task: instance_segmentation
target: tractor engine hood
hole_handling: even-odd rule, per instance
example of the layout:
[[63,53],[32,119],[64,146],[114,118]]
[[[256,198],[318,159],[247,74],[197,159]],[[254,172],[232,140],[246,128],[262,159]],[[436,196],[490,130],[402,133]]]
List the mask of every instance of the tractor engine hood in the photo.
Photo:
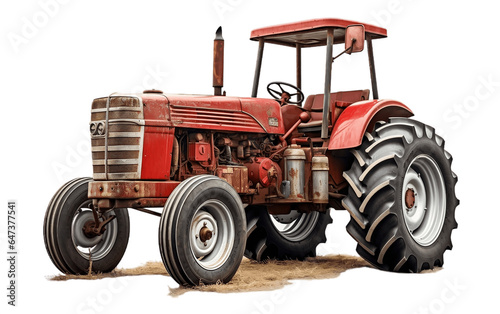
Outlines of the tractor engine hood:
[[171,122],[175,127],[188,128],[206,129],[226,131],[278,134],[280,135],[284,134],[284,128],[280,105],[273,99],[246,98],[219,96],[195,95],[178,95],[162,94],[168,100]]

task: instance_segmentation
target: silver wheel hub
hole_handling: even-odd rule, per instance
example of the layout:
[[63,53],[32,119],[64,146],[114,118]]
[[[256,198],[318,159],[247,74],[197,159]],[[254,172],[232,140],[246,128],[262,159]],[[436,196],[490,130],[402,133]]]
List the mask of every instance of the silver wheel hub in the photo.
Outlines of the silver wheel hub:
[[217,227],[217,223],[211,214],[201,209],[197,214],[193,220],[191,231],[191,243],[193,252],[196,258],[200,258],[205,256],[212,252],[217,242],[218,232]]
[[231,253],[234,243],[235,233],[235,229],[232,216],[228,207],[220,201],[215,199],[211,199],[200,205],[196,210],[192,219],[189,231],[189,239],[191,251],[197,262],[200,266],[208,270],[215,270],[222,266],[228,259]]
[[[90,253],[93,261],[99,260],[105,257],[112,249],[116,243],[118,231],[118,225],[116,218],[106,225],[106,229],[102,235],[96,236],[88,236],[83,230],[86,223],[94,220],[92,212],[88,207],[90,201],[86,201],[78,207],[73,218],[71,226],[71,239],[76,250],[82,257],[88,260],[90,257]],[[115,215],[112,210],[108,215]]]
[[94,220],[93,215],[91,211],[83,211],[75,217],[72,228],[72,232],[74,244],[83,248],[89,248],[94,246],[98,244],[102,239],[103,235],[91,237],[87,236],[84,231],[84,227],[87,222]]
[[442,229],[446,211],[446,200],[445,185],[443,177],[438,165],[429,155],[423,154],[414,158],[405,174],[403,182],[402,197],[403,215],[406,227],[410,234],[417,243],[423,246],[430,246],[436,241]]
[[426,209],[426,200],[425,189],[424,184],[418,173],[414,170],[410,168],[407,173],[405,178],[406,184],[404,185],[406,190],[405,193],[405,218],[408,228],[411,233],[418,228],[421,224],[425,216]]

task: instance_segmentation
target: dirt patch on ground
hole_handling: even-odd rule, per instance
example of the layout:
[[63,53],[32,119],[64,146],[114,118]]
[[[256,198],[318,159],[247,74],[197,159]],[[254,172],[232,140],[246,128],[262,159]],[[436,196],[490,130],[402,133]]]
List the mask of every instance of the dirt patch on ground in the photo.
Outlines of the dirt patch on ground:
[[[177,296],[190,291],[207,291],[223,293],[258,291],[273,290],[281,288],[285,285],[290,284],[289,280],[302,279],[321,279],[337,277],[341,273],[347,270],[362,267],[370,267],[369,264],[359,257],[340,255],[331,255],[307,259],[304,261],[268,261],[263,263],[259,263],[244,258],[237,272],[230,283],[225,284],[205,286],[199,286],[191,288],[182,287],[170,289],[170,295]],[[50,280],[61,281],[73,279],[88,280],[126,276],[149,275],[164,275],[169,276],[161,262],[149,262],[144,265],[136,268],[126,269],[117,269],[110,273],[103,274],[81,275],[61,275],[50,278]]]
[[109,273],[93,273],[90,275],[76,275],[66,274],[54,276],[49,278],[50,280],[55,281],[64,281],[73,279],[80,280],[94,280],[98,279],[118,277],[127,276],[152,275],[168,275],[168,274],[164,266],[161,262],[148,262],[141,266],[135,268],[125,269],[116,269]]

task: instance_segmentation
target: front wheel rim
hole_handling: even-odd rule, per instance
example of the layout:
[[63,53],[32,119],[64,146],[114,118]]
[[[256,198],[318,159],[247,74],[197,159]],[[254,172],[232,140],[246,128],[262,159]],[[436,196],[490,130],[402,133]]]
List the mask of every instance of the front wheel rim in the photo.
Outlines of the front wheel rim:
[[436,241],[440,234],[444,224],[446,211],[446,195],[444,178],[438,165],[433,158],[425,154],[421,154],[414,158],[407,169],[403,182],[402,197],[402,201],[403,215],[406,227],[413,239],[421,246],[430,246]]
[[231,254],[235,239],[235,229],[232,215],[229,209],[225,204],[218,200],[208,200],[199,206],[195,212],[189,230],[189,235],[191,252],[198,264],[206,270],[215,270],[221,267],[227,261]]
[[[89,208],[90,201],[86,201],[80,205],[76,211],[72,221],[71,230],[71,239],[76,250],[81,256],[87,260],[97,261],[105,257],[112,249],[116,243],[118,232],[118,224],[115,218],[110,223],[106,225],[106,229],[102,235],[91,237],[86,236],[82,229],[86,222],[94,220],[92,212]],[[114,214],[113,210],[109,214],[110,215]]]

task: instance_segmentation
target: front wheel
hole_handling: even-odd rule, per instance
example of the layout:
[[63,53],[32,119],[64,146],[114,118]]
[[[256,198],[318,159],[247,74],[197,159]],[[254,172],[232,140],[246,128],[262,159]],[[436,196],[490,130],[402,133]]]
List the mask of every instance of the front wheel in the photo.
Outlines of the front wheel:
[[91,203],[87,196],[88,190],[88,183],[93,180],[89,178],[79,178],[66,183],[53,197],[47,209],[44,221],[44,242],[49,256],[56,267],[62,272],[68,274],[87,274],[92,260],[92,271],[104,273],[112,271],[122,259],[128,243],[130,226],[127,209],[116,209],[105,214],[100,219],[107,219],[112,215],[116,217],[105,227],[104,233],[98,235],[85,233],[85,226],[95,222],[92,211],[90,207]]
[[353,152],[355,159],[350,170],[345,172],[344,176],[350,185],[348,196],[341,202],[351,215],[351,219],[347,226],[348,233],[358,242],[357,251],[361,256],[376,267],[386,270],[405,272],[417,272],[443,265],[443,255],[446,250],[452,248],[451,237],[452,230],[456,228],[455,211],[458,201],[455,195],[456,176],[451,169],[452,156],[444,149],[444,140],[436,134],[433,128],[414,120],[402,118],[395,118],[386,123],[379,123],[371,134],[367,133],[361,146]]
[[175,189],[169,197],[162,213],[159,229],[159,243],[161,256],[164,264],[171,277],[181,285],[190,286],[205,284],[227,283],[235,274],[242,260],[245,246],[246,224],[243,205],[239,196],[231,185],[217,177],[209,175],[200,175],[185,180]]

